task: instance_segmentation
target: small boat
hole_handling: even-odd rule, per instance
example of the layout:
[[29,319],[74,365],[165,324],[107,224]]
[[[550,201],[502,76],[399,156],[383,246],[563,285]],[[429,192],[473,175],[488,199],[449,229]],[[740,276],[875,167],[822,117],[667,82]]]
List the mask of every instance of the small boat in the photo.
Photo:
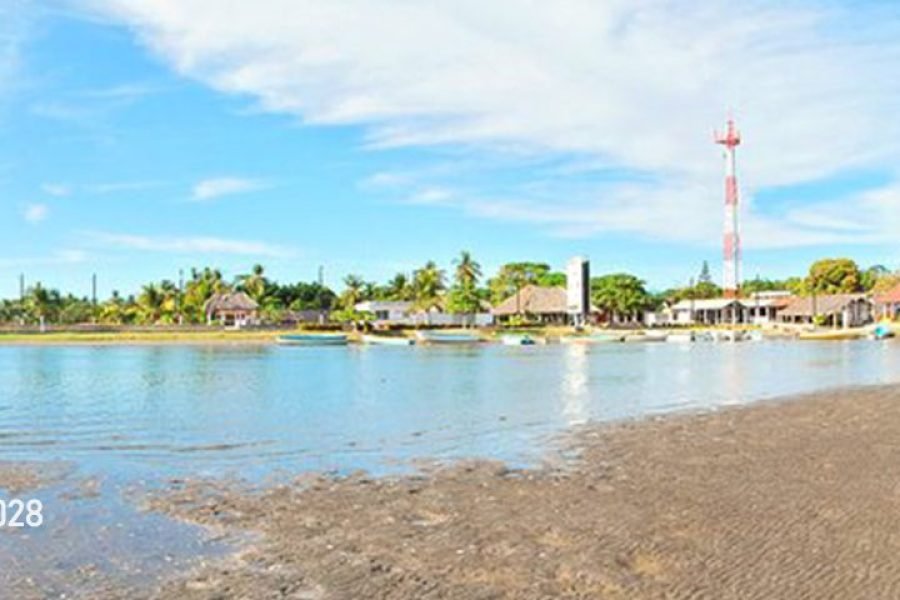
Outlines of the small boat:
[[695,336],[694,332],[678,332],[676,333],[669,333],[667,336],[666,341],[672,343],[689,343],[695,341]]
[[870,338],[874,340],[882,340],[894,337],[894,333],[889,325],[884,323],[880,323],[874,327],[871,334],[870,333]]
[[406,346],[412,345],[416,342],[412,338],[397,336],[388,336],[367,334],[362,336],[362,341],[367,344],[377,345]]
[[526,346],[535,345],[536,343],[535,339],[526,334],[527,335],[505,335],[501,337],[501,344],[509,346]]
[[644,335],[646,341],[651,342],[659,342],[666,341],[668,337],[668,333],[664,331],[652,331],[646,331]]
[[800,340],[815,341],[840,341],[861,339],[866,334],[860,330],[832,330],[830,331],[812,331],[800,333],[798,337]]
[[453,333],[449,332],[431,331],[420,331],[416,333],[420,341],[427,343],[438,344],[466,344],[477,343],[481,341],[480,336],[473,333],[457,332]]
[[560,343],[575,344],[594,344],[603,343],[622,342],[624,337],[620,334],[600,333],[594,333],[596,334],[583,335],[564,336],[560,338]]
[[342,333],[340,334],[287,334],[276,337],[277,343],[281,345],[304,346],[335,345],[346,345],[348,342],[348,336]]

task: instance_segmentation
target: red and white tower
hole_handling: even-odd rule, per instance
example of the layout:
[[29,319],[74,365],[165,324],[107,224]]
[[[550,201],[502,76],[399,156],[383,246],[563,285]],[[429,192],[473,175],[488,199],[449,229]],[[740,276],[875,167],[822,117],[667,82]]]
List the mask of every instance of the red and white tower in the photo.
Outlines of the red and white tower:
[[740,277],[740,262],[741,256],[739,226],[739,198],[736,174],[736,148],[741,142],[740,134],[734,124],[733,120],[729,119],[726,131],[715,135],[715,142],[724,146],[725,168],[725,213],[723,247],[723,290],[726,298],[734,298],[738,296]]

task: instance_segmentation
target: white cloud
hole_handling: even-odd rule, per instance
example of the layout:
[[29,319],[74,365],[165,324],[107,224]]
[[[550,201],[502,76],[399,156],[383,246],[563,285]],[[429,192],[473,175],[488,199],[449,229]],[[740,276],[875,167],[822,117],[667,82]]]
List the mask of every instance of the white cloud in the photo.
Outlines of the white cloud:
[[72,192],[71,187],[65,184],[57,183],[46,183],[41,185],[41,190],[45,193],[52,196],[59,197],[67,196]]
[[30,223],[38,223],[46,219],[49,214],[49,210],[48,205],[36,203],[34,204],[30,204],[26,206],[23,212],[23,218]]
[[279,258],[287,258],[296,255],[296,251],[291,248],[256,241],[228,239],[204,236],[179,237],[159,236],[149,236],[103,232],[87,232],[87,236],[92,240],[103,245],[142,251],[189,254],[240,255]]
[[200,201],[206,201],[225,196],[247,193],[264,189],[267,185],[263,182],[258,180],[235,177],[222,177],[203,180],[194,185],[192,192],[192,199]]
[[[900,121],[894,117],[900,105],[900,21],[894,7],[879,4],[787,3],[765,0],[737,3],[727,0],[686,3],[658,0],[636,3],[629,0],[549,2],[459,0],[446,2],[274,0],[235,4],[223,12],[218,0],[87,0],[90,7],[133,27],[145,44],[184,74],[222,91],[253,96],[263,109],[297,115],[309,124],[363,124],[372,146],[450,144],[535,155],[554,155],[648,176],[654,181],[636,191],[629,182],[590,203],[583,215],[598,221],[561,226],[556,213],[513,198],[500,205],[469,206],[473,213],[512,215],[577,234],[611,230],[697,240],[720,228],[720,163],[710,130],[733,107],[746,136],[740,151],[741,176],[748,190],[812,181],[854,168],[891,169],[900,157]],[[762,244],[793,238],[811,243],[840,236],[833,228],[785,221],[773,229],[760,213],[747,214],[747,232],[756,231]]]
[[20,268],[28,266],[57,266],[78,264],[83,263],[88,259],[88,255],[84,251],[75,249],[62,249],[51,255],[45,256],[30,256],[10,258],[6,257],[0,257],[0,268]]

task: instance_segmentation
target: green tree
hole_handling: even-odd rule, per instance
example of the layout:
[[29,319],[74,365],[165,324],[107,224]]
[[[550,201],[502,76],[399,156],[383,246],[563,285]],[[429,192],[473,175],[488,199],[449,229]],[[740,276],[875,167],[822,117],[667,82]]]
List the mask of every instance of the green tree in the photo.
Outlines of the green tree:
[[881,279],[892,275],[889,269],[882,265],[873,265],[861,273],[860,284],[863,291],[871,291],[875,289]]
[[269,282],[264,273],[264,266],[257,264],[252,267],[251,273],[238,276],[237,281],[237,288],[246,293],[258,303],[262,303],[269,289]]
[[697,280],[699,285],[704,283],[708,284],[712,283],[712,278],[708,262],[705,259],[702,264],[701,270]]
[[455,268],[454,283],[448,298],[448,311],[454,313],[472,314],[477,313],[480,307],[480,298],[477,286],[482,274],[481,267],[472,257],[470,252],[464,250],[454,262]]
[[24,305],[25,311],[32,321],[36,321],[43,325],[46,322],[51,322],[59,309],[60,299],[60,293],[56,290],[51,290],[43,287],[41,283],[38,283],[28,290],[24,299]]
[[644,281],[633,275],[625,273],[615,273],[591,279],[591,297],[593,304],[611,316],[613,321],[620,320],[624,317],[635,317],[653,304],[653,298],[646,290]]
[[499,270],[496,276],[488,282],[492,304],[497,304],[514,295],[528,285],[539,285],[542,280],[547,281],[546,279],[550,273],[550,266],[544,263],[528,262],[505,263]]
[[408,277],[403,273],[397,273],[389,282],[386,287],[387,289],[387,300],[400,301],[409,301],[413,299],[414,295],[413,289]]
[[852,293],[861,291],[861,274],[857,265],[853,260],[846,258],[829,258],[816,261],[810,267],[807,279],[807,285],[810,292],[829,294],[836,293]]
[[343,279],[345,288],[340,297],[340,304],[343,309],[349,311],[355,310],[355,305],[362,301],[365,283],[361,276],[350,274]]
[[413,280],[414,300],[416,307],[422,310],[429,310],[440,305],[441,293],[445,288],[445,279],[444,272],[438,268],[434,261],[428,261],[425,266],[415,272]]

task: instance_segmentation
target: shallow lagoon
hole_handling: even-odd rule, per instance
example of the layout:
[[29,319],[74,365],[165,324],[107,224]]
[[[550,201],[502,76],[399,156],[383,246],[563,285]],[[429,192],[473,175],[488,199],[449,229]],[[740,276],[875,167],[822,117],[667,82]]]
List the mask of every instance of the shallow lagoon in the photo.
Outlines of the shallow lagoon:
[[822,342],[773,341],[756,343],[636,344],[439,347],[115,346],[29,346],[0,348],[0,459],[74,461],[81,472],[117,479],[235,475],[254,479],[275,473],[308,470],[345,472],[361,468],[380,473],[405,469],[414,458],[492,457],[527,465],[540,460],[549,440],[567,427],[590,420],[611,420],[682,410],[703,409],[828,388],[900,381],[900,344],[892,342]]

